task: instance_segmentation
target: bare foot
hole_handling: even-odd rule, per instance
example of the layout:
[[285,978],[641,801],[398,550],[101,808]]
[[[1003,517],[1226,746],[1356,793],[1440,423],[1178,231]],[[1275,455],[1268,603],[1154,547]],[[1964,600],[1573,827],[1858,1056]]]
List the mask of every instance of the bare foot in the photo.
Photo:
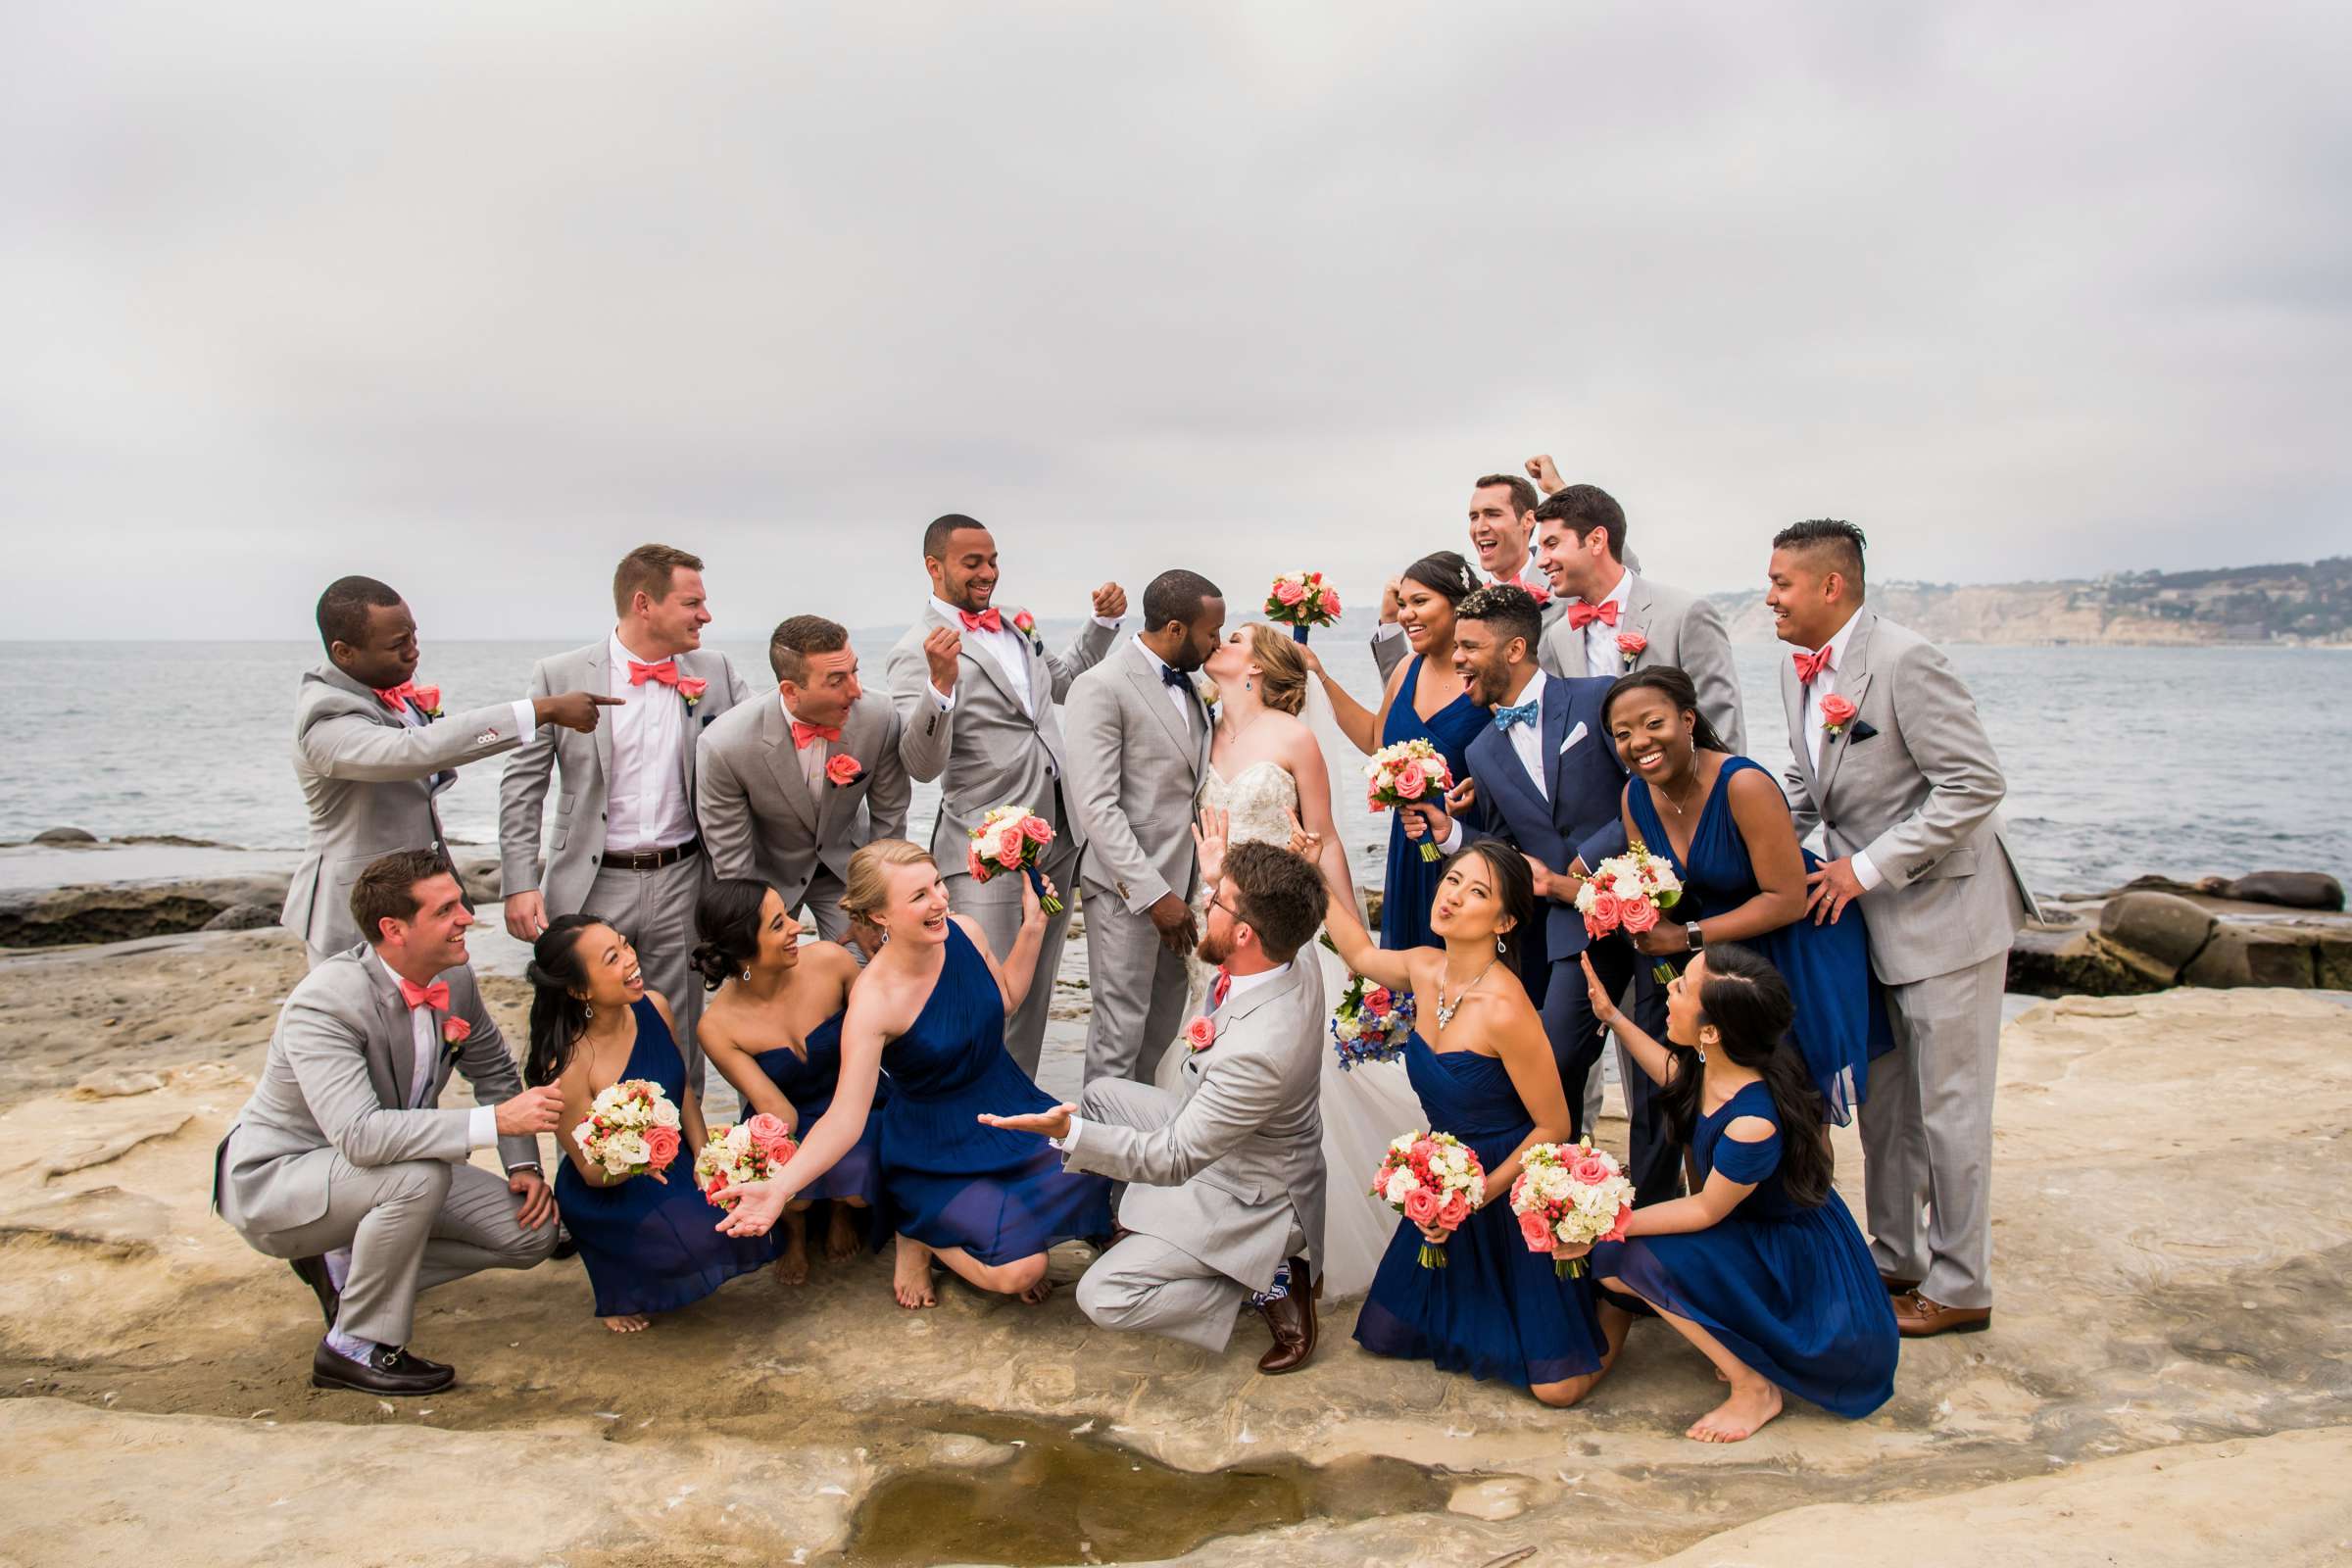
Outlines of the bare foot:
[[616,1334],[630,1334],[643,1331],[650,1326],[650,1318],[642,1314],[624,1314],[606,1317],[600,1320],[610,1331]]
[[831,1205],[831,1213],[824,1245],[824,1255],[829,1264],[838,1264],[849,1261],[857,1255],[861,1240],[857,1220],[864,1211],[837,1201]]
[[809,1255],[808,1248],[805,1212],[788,1210],[783,1219],[785,1246],[774,1266],[775,1277],[784,1286],[795,1287],[805,1284],[809,1274]]
[[1735,1385],[1733,1392],[1722,1404],[1702,1417],[1685,1432],[1687,1437],[1702,1443],[1733,1443],[1743,1441],[1780,1414],[1783,1408],[1783,1397],[1779,1388],[1759,1379],[1751,1386]]
[[932,1252],[929,1248],[905,1236],[897,1237],[894,1270],[894,1295],[900,1306],[909,1309],[929,1308],[938,1304],[933,1286],[931,1263]]
[[1032,1305],[1041,1304],[1050,1298],[1054,1290],[1052,1279],[1041,1277],[1038,1283],[1021,1293],[1019,1298],[1025,1303]]

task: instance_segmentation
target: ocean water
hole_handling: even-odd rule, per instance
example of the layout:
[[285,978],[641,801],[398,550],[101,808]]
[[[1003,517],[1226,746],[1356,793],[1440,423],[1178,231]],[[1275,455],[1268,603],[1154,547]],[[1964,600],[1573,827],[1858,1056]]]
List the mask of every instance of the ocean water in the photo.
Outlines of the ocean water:
[[[2008,778],[2011,839],[2036,892],[2092,891],[2149,871],[2184,876],[2277,867],[2352,871],[2352,702],[2342,701],[2352,662],[2343,653],[2301,649],[1956,648],[1949,655],[1975,693]],[[11,736],[0,756],[0,842],[17,842],[53,825],[80,826],[104,837],[168,833],[251,848],[299,848],[305,819],[290,764],[291,704],[299,675],[320,658],[315,645],[291,642],[93,642],[45,645],[0,642],[0,707]],[[535,642],[427,642],[418,678],[442,686],[449,710],[522,696],[533,661],[559,649]],[[1763,645],[1739,649],[1752,753],[1777,771],[1789,758],[1776,671],[1786,650]],[[500,759],[466,768],[442,802],[452,839],[494,844]],[[1377,884],[1388,826],[1348,790],[1338,805],[1359,873]],[[1321,634],[1315,646],[1347,688],[1369,700],[1378,691],[1363,637],[1337,630]],[[717,640],[752,683],[765,685],[764,644]],[[854,635],[868,672],[878,682],[897,627]],[[927,833],[937,795],[918,786],[913,817]],[[2266,713],[2274,717],[2250,728],[2231,720]]]

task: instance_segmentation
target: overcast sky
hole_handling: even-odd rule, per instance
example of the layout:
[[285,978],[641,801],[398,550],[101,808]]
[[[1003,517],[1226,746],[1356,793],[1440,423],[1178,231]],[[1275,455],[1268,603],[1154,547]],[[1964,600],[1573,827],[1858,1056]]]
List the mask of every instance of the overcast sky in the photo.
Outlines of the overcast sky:
[[859,625],[906,619],[920,595],[919,527],[945,510],[990,521],[1005,557],[1004,600],[1075,613],[1087,585],[1190,564],[1253,597],[1274,570],[1320,565],[1360,598],[1412,555],[1460,543],[1470,479],[1542,451],[1619,496],[1648,569],[1698,590],[1755,583],[1779,523],[1828,513],[1868,527],[1874,575],[1971,580],[2295,559],[2344,550],[2352,489],[2352,135],[2347,7],[2115,4],[1514,7],[275,4],[13,0],[0,14],[0,512],[21,572],[6,636],[301,636],[325,579],[366,570],[405,590],[430,636],[592,636],[619,552],[655,538],[705,554],[721,635],[751,639],[784,613],[822,609]]

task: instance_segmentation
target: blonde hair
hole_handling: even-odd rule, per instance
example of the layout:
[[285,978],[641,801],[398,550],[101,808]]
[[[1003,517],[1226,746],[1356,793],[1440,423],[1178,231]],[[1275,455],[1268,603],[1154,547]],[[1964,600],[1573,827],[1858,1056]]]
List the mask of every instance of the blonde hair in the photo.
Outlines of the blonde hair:
[[1259,666],[1262,703],[1267,707],[1295,716],[1302,711],[1305,702],[1309,670],[1294,637],[1266,623],[1251,623],[1251,660]]
[[890,872],[896,868],[919,863],[937,866],[934,858],[918,845],[904,839],[877,839],[858,849],[851,859],[841,907],[855,919],[873,926],[879,923],[873,918],[887,903]]

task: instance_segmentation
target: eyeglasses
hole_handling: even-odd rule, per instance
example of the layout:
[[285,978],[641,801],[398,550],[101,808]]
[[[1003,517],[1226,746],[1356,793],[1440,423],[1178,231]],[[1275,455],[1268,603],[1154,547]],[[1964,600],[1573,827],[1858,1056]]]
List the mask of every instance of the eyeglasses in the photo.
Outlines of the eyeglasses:
[[1213,894],[1208,898],[1208,903],[1211,907],[1221,909],[1238,922],[1244,921],[1238,910],[1223,903],[1219,897]]

